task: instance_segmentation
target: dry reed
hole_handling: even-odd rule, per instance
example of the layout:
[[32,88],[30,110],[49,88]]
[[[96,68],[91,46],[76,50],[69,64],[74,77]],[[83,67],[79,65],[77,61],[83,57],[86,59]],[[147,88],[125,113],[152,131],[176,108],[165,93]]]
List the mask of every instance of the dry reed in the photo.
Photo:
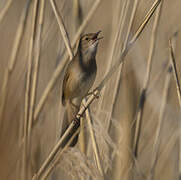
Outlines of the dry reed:
[[[154,0],[150,2],[134,0],[133,2],[125,0],[119,1],[98,1],[87,2],[76,0],[68,3],[66,0],[61,3],[55,0],[27,1],[20,5],[10,0],[0,2],[0,19],[2,38],[1,51],[2,73],[1,100],[0,104],[1,152],[0,174],[2,179],[72,179],[124,179],[150,179],[179,179],[181,168],[180,114],[181,98],[181,91],[179,79],[180,34],[176,33],[171,36],[178,28],[179,16],[178,8],[180,4],[179,0],[172,3],[168,1]],[[98,56],[98,75],[96,79],[98,84],[83,106],[61,139],[57,139],[54,132],[58,129],[57,123],[62,122],[63,109],[60,98],[59,80],[62,80],[63,71],[68,61],[72,59],[76,42],[85,29],[90,31],[95,28],[103,29],[104,39],[99,47]],[[77,121],[81,121],[81,126],[62,150],[60,147],[62,142],[69,132],[76,125]],[[76,133],[79,133],[79,146],[68,148]],[[56,41],[59,33],[64,41]],[[122,71],[122,66],[125,61],[129,64],[124,65],[124,75]],[[100,95],[98,103],[92,102]],[[15,19],[21,14],[17,22],[10,22]],[[137,89],[140,88],[140,94],[137,98]],[[129,52],[128,60],[135,60],[128,63],[126,59]],[[144,17],[146,9],[150,12]],[[141,26],[137,24],[144,18]],[[86,119],[81,118],[85,112]],[[13,49],[6,50],[9,45]],[[137,108],[135,99],[139,101]],[[90,103],[93,110],[89,111]],[[17,13],[17,8],[23,12]],[[133,120],[134,111],[137,113]],[[24,56],[28,51],[28,58]],[[70,33],[71,41],[67,32]],[[169,50],[169,57],[166,51]],[[177,42],[178,48],[175,48]],[[101,78],[102,74],[106,76]],[[161,21],[159,21],[161,13]]]
[[32,122],[31,115],[33,110],[31,109],[34,108],[30,106],[30,101],[31,83],[31,79],[33,60],[33,55],[34,39],[36,28],[36,22],[38,5],[38,1],[36,1],[34,2],[33,11],[33,15],[32,19],[30,39],[29,43],[28,60],[28,66],[26,83],[25,98],[24,123],[24,136],[23,157],[23,162],[22,169],[23,167],[22,174],[22,179],[27,179],[28,177],[28,173],[27,175],[30,163],[29,165],[29,158],[28,158],[30,154],[29,151],[31,144],[31,130]]
[[172,40],[174,39],[170,39],[169,42],[170,54],[171,58],[170,56],[173,69],[173,72],[175,80],[177,91],[178,101],[181,108],[181,89],[179,80],[178,76],[178,72],[175,58],[174,53]]
[[88,107],[97,97],[100,91],[110,78],[115,71],[115,69],[117,69],[122,61],[124,60],[124,58],[129,50],[134,44],[135,42],[138,38],[146,25],[149,21],[150,17],[151,18],[160,2],[162,2],[159,0],[154,3],[145,17],[143,21],[140,26],[131,40],[127,45],[127,46],[122,53],[119,60],[115,64],[105,77],[101,82],[94,92],[88,99],[87,101],[82,108],[80,108],[75,120],[72,121],[72,122],[67,129],[64,134],[57,143],[49,155],[40,168],[38,172],[37,174],[36,172],[36,176],[40,176],[52,160],[59,150],[61,145],[61,144],[65,138],[72,129],[77,121],[78,119],[80,122],[81,115],[85,112]]
[[156,42],[156,38],[159,21],[161,12],[162,2],[161,2],[157,11],[155,14],[155,18],[153,24],[151,37],[150,42],[150,46],[149,50],[147,66],[146,75],[144,81],[143,86],[141,90],[141,96],[140,94],[139,104],[136,116],[135,123],[136,123],[135,128],[134,142],[133,147],[134,153],[136,158],[137,156],[138,146],[141,129],[142,116],[144,108],[145,101],[146,99],[147,91],[150,79],[152,64],[153,58]]

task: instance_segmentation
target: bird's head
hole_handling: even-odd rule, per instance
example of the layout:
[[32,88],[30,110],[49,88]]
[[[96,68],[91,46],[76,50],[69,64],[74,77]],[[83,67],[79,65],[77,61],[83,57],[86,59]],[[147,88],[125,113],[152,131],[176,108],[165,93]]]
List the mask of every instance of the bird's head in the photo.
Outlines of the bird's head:
[[98,37],[98,35],[99,35],[101,31],[99,31],[95,33],[90,33],[83,35],[80,39],[79,43],[79,47],[78,47],[81,52],[81,53],[85,54],[89,54],[96,55],[97,47],[100,39],[104,38],[102,37]]

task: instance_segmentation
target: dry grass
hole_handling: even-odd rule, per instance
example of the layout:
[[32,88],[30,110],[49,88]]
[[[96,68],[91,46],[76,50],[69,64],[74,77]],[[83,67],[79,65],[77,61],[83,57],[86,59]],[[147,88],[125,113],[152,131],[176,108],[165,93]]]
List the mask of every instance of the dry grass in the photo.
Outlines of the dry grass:
[[139,138],[141,130],[140,128],[141,128],[142,115],[144,108],[144,104],[146,100],[148,86],[150,79],[152,65],[153,57],[155,49],[156,41],[157,29],[161,12],[162,2],[161,2],[157,11],[156,14],[153,25],[152,30],[152,32],[150,42],[150,46],[149,50],[147,66],[146,75],[144,81],[143,86],[141,90],[141,94],[140,96],[138,109],[137,111],[135,123],[136,123],[135,128],[134,143],[133,147],[135,156],[137,157],[137,153],[138,149]]
[[[0,81],[2,85],[0,91],[0,122],[1,134],[0,139],[1,157],[0,169],[1,179],[50,179],[54,180],[59,179],[139,179],[166,179],[179,179],[181,166],[180,153],[180,116],[181,96],[179,72],[181,65],[180,60],[180,46],[179,19],[181,3],[177,0],[175,2],[159,0],[141,1],[135,0],[107,1],[99,0],[86,2],[77,0],[68,2],[64,0],[60,2],[56,0],[24,1],[14,2],[10,0],[0,2],[0,33],[2,37],[1,51],[0,55],[1,61]],[[101,29],[104,38],[100,43],[97,56],[98,72],[92,95],[88,96],[76,117],[76,121],[73,120],[63,136],[59,140],[57,137],[61,131],[61,127],[64,110],[61,104],[61,87],[64,69],[68,61],[71,60],[76,49],[76,43],[82,33],[87,32],[94,32]],[[73,136],[62,150],[61,143],[84,113],[83,128],[77,129],[77,133],[83,130],[80,140],[80,147],[68,148]]]

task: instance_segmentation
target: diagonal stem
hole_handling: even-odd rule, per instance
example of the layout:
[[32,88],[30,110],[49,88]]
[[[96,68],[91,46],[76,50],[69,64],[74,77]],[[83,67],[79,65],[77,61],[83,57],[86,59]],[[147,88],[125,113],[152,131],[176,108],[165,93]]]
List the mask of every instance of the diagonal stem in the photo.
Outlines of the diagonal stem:
[[54,13],[56,17],[59,27],[60,30],[64,41],[66,47],[69,54],[71,60],[73,57],[73,53],[70,42],[68,36],[67,32],[66,31],[64,23],[61,15],[58,11],[55,3],[54,0],[50,0],[51,5]]
[[173,69],[174,79],[175,79],[177,91],[178,99],[180,107],[181,107],[181,89],[179,80],[178,76],[178,72],[176,63],[175,58],[173,47],[172,39],[170,39],[169,42],[170,56]]
[[6,14],[6,13],[8,10],[13,0],[10,0],[6,1],[6,3],[3,9],[1,10],[0,15],[0,23],[1,23]]

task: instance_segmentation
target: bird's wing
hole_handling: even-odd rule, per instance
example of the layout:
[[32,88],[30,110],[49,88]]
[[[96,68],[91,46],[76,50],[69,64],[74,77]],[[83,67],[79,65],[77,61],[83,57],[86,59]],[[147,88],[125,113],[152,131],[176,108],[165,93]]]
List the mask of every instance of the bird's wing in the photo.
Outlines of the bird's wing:
[[66,73],[64,77],[62,89],[62,105],[65,105],[65,94],[66,90],[67,82],[69,78],[69,73],[68,72],[70,71],[66,71]]

